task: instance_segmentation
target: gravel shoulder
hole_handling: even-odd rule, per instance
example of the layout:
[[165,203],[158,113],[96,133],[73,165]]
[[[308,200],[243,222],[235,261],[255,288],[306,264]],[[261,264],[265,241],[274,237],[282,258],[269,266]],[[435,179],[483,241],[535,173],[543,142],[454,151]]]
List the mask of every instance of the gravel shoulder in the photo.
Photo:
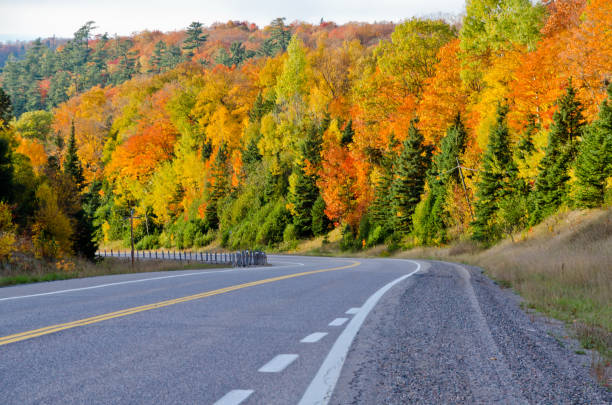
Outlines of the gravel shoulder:
[[332,399],[331,404],[481,403],[572,404],[612,404],[612,393],[597,384],[590,374],[591,356],[578,354],[579,346],[559,322],[524,312],[520,306],[520,298],[510,290],[500,288],[477,268],[449,263],[426,262],[423,271],[414,276],[415,282],[407,286],[400,285],[389,291],[369,316],[352,345]]

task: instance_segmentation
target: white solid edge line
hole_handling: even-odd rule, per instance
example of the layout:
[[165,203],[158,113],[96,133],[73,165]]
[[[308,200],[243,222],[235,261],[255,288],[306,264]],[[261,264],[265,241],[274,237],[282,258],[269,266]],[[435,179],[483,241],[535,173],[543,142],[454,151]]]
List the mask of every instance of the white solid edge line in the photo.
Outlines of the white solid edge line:
[[[124,281],[120,282],[110,283],[91,286],[71,289],[62,290],[19,296],[0,298],[0,301],[4,301],[28,298],[51,295],[59,294],[78,291],[88,290],[108,287],[120,285],[144,282],[164,279],[200,275],[204,275],[237,271],[237,269],[226,269],[228,270],[209,271],[205,271],[194,273],[190,273],[174,275],[154,277],[142,279]],[[304,266],[304,264],[295,262],[293,265],[282,266],[262,267],[255,267],[249,270],[276,269],[288,267],[293,267],[299,265]]]
[[315,332],[305,337],[299,342],[303,343],[315,343],[319,341],[329,333],[326,332]]
[[362,308],[351,308],[344,313],[351,315],[357,314],[360,310]]
[[335,342],[320,368],[303,395],[298,405],[324,405],[328,403],[332,395],[346,357],[353,340],[367,316],[384,294],[393,286],[416,273],[420,270],[420,266],[419,262],[409,261],[417,265],[417,269],[410,273],[392,281],[381,288],[368,298],[362,307],[360,312],[354,316]]
[[271,373],[275,373],[283,371],[286,368],[294,361],[299,357],[297,354],[281,354],[276,356],[271,360],[259,369],[258,372]]
[[226,394],[221,398],[212,405],[238,405],[249,397],[254,391],[252,390],[232,390]]
[[340,326],[344,324],[348,319],[349,318],[337,318],[328,324],[328,326]]

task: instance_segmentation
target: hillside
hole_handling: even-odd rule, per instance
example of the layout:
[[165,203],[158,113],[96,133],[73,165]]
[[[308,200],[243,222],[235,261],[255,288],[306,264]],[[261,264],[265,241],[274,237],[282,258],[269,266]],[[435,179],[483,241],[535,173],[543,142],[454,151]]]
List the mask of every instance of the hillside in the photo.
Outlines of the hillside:
[[83,25],[72,40],[54,50],[35,42],[22,60],[8,62],[3,72],[0,96],[0,214],[2,230],[1,259],[7,267],[15,250],[53,261],[81,255],[92,258],[99,244],[130,244],[129,216],[134,215],[134,238],[137,249],[257,248],[283,250],[295,246],[301,240],[338,235],[343,250],[357,251],[384,244],[396,250],[417,246],[444,246],[467,238],[487,248],[562,211],[607,206],[612,198],[612,62],[611,3],[603,0],[558,0],[544,4],[500,0],[494,9],[480,0],[469,3],[462,23],[413,18],[398,24],[287,24],[279,18],[263,29],[248,23],[232,22],[205,27],[195,21],[185,31],[140,33],[128,38],[91,38],[94,22]]

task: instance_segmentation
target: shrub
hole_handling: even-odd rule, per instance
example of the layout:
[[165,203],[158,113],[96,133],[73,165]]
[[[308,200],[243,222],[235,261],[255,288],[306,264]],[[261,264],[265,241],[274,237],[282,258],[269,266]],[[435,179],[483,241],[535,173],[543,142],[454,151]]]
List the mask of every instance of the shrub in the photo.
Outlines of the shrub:
[[287,243],[295,242],[298,238],[296,226],[293,224],[288,224],[285,229],[283,233],[283,241]]
[[137,250],[146,250],[157,249],[161,246],[160,243],[160,237],[157,235],[146,235],[134,245]]

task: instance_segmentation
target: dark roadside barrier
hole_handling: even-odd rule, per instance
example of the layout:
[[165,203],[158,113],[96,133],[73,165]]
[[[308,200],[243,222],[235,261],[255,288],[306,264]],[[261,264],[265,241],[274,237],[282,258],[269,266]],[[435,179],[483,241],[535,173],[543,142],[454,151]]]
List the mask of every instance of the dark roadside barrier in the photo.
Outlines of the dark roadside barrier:
[[[149,251],[139,251],[135,250],[132,257],[136,260],[173,260],[191,262],[200,262],[210,264],[226,264],[235,267],[243,267],[268,265],[266,252],[260,251],[245,250],[234,252],[185,252],[173,250]],[[97,257],[111,257],[131,259],[133,253],[129,250],[121,251],[123,250],[104,249],[97,252]]]

